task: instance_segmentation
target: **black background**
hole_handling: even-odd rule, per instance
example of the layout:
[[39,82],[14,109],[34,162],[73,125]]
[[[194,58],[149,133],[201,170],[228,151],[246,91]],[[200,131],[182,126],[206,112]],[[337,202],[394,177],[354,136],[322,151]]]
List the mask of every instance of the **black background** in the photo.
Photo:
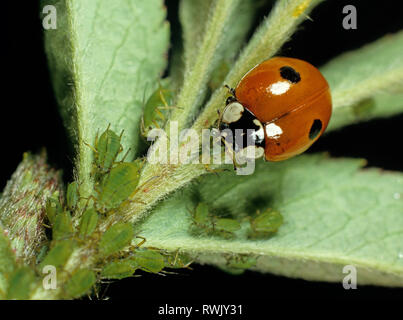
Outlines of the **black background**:
[[[47,149],[50,163],[56,167],[64,169],[66,180],[71,176],[72,156],[66,153],[68,142],[56,106],[49,77],[43,46],[43,33],[40,17],[40,6],[33,1],[25,1],[14,5],[8,4],[3,12],[4,36],[7,50],[2,50],[3,80],[0,135],[2,143],[0,188],[2,188],[22,158],[24,151],[39,151],[43,146]],[[145,274],[141,277],[128,279],[102,286],[101,297],[116,299],[152,300],[163,303],[187,301],[205,303],[215,300],[237,303],[278,298],[292,299],[323,298],[357,299],[364,298],[403,298],[403,289],[383,288],[368,286],[359,286],[358,290],[344,290],[341,283],[333,284],[306,281],[250,272],[240,276],[231,276],[209,266],[195,266],[193,271],[179,271],[179,275],[162,276]],[[282,50],[280,54],[300,58],[319,66],[344,51],[357,48],[364,44],[375,40],[385,34],[403,29],[403,21],[398,1],[358,1],[330,0],[320,5],[310,16],[314,20],[305,22]],[[308,152],[328,151],[333,156],[366,158],[369,166],[375,166],[390,170],[403,170],[403,156],[400,152],[401,129],[403,122],[403,115],[387,119],[372,121],[358,125],[351,126],[323,136]],[[347,4],[355,4],[358,14],[358,30],[344,30],[342,26],[342,8]],[[177,15],[177,1],[168,1],[168,14],[174,33],[178,32]],[[257,18],[257,24],[268,11],[270,5]]]

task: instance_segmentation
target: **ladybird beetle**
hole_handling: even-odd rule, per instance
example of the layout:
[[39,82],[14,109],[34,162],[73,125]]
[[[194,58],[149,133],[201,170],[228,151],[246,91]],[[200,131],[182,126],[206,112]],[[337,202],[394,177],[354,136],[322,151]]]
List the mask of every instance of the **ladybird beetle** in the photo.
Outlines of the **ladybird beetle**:
[[[281,161],[302,153],[312,145],[326,129],[332,112],[331,96],[328,84],[318,69],[306,62],[298,59],[281,57],[277,57],[265,61],[255,67],[245,74],[238,84],[235,89],[230,89],[231,95],[226,102],[226,106],[219,119],[219,130],[229,129],[235,137],[236,142],[236,129],[243,130],[242,144],[232,143],[230,145],[235,154],[246,154],[245,149],[254,147],[254,158],[264,157],[268,161]],[[243,147],[245,138],[253,143]],[[251,134],[245,134],[246,129],[254,129]]]

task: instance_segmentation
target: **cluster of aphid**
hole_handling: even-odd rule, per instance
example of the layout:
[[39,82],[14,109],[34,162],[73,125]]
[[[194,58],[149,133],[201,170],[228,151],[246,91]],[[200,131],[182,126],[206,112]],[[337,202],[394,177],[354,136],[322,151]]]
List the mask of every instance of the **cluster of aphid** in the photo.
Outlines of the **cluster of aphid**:
[[[167,253],[155,248],[145,248],[143,245],[147,239],[135,235],[133,227],[130,223],[121,222],[118,217],[102,229],[101,226],[111,214],[128,201],[139,188],[140,173],[143,161],[124,162],[125,155],[122,160],[117,161],[118,156],[122,152],[121,137],[108,128],[101,135],[96,137],[94,146],[90,146],[94,153],[93,167],[91,174],[94,184],[94,194],[86,198],[80,196],[80,185],[75,181],[69,184],[67,188],[65,202],[58,199],[49,199],[46,210],[48,220],[52,228],[52,239],[50,250],[45,250],[39,260],[39,269],[50,264],[55,267],[69,279],[63,287],[66,296],[77,297],[88,291],[95,284],[97,279],[119,279],[131,276],[137,270],[155,273],[163,272],[163,268],[187,268],[191,262],[185,255]],[[77,246],[81,247],[81,264],[78,269],[68,273],[64,272],[67,263]],[[131,245],[135,238],[142,239],[137,245]]]
[[132,162],[124,162],[129,150],[121,160],[117,161],[118,156],[123,150],[121,143],[122,134],[119,136],[108,128],[104,131],[100,137],[96,136],[94,148],[90,146],[94,152],[94,157],[92,173],[92,177],[94,181],[94,188],[95,194],[91,196],[88,200],[93,200],[94,205],[99,212],[104,214],[118,208],[121,204],[129,199],[132,195],[138,191],[138,186],[140,178],[140,174],[143,164],[143,160],[139,159]]
[[[191,232],[196,234],[217,236],[225,238],[234,238],[236,231],[240,230],[241,226],[240,222],[232,218],[220,218],[211,214],[207,205],[201,201],[191,213],[193,222],[191,225]],[[268,209],[262,213],[258,212],[255,217],[248,217],[249,225],[248,237],[252,239],[265,238],[269,237],[276,233],[283,222],[283,217],[279,212],[271,209]]]

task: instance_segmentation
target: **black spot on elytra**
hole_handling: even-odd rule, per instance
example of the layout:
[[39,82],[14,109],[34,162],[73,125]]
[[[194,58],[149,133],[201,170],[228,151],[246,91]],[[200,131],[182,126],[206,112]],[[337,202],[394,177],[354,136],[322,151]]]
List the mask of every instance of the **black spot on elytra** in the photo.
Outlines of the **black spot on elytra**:
[[289,66],[284,66],[280,68],[280,74],[282,78],[288,80],[293,83],[298,83],[301,79],[300,75],[296,70]]
[[310,129],[309,136],[310,139],[312,140],[316,138],[321,131],[322,129],[322,124],[321,120],[317,119],[315,119]]

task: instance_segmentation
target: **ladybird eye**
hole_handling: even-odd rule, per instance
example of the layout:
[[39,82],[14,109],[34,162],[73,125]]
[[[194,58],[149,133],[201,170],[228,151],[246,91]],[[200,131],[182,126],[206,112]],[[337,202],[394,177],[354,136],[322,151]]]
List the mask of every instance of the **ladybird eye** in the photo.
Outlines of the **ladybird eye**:
[[282,78],[288,80],[293,83],[298,83],[301,79],[300,75],[296,70],[289,66],[284,66],[280,68],[280,74]]
[[309,136],[310,139],[312,140],[316,138],[321,131],[322,129],[322,124],[321,120],[317,119],[315,119],[310,129]]

